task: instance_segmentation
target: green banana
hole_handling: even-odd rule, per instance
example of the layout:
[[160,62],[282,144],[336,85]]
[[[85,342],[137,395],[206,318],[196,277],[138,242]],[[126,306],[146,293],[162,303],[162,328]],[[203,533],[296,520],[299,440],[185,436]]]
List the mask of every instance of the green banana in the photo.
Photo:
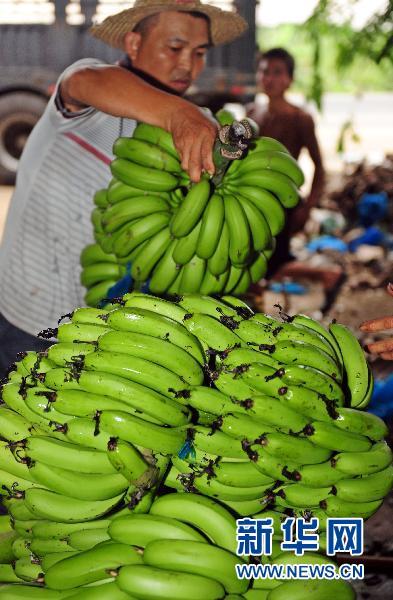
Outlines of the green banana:
[[393,467],[390,465],[382,471],[358,478],[342,479],[334,485],[337,498],[350,502],[356,502],[360,500],[363,502],[369,502],[382,499],[388,494],[392,487],[393,483]]
[[207,496],[211,496],[221,501],[246,501],[259,499],[265,490],[271,487],[271,482],[262,486],[258,485],[245,487],[227,485],[220,482],[210,476],[210,466],[207,467],[208,471],[203,472],[199,472],[179,459],[174,458],[170,473],[165,481],[168,486],[172,487],[172,482],[176,481],[176,489],[190,491],[190,488],[199,492]]
[[391,464],[393,455],[391,449],[385,441],[380,441],[371,446],[369,450],[361,452],[343,452],[335,455],[334,459],[336,468],[341,472],[352,476],[361,475],[368,475],[382,470],[386,468]]
[[239,440],[235,440],[230,436],[218,430],[212,431],[211,429],[196,424],[193,429],[194,433],[193,443],[198,449],[217,456],[222,456],[237,459],[245,458],[245,452],[240,441]]
[[230,290],[228,286],[228,292],[232,294],[241,296],[247,293],[252,282],[251,277],[251,275],[249,269],[245,269],[247,270],[244,270],[237,284],[234,288],[231,289]]
[[330,458],[331,452],[327,449],[317,446],[306,439],[298,437],[292,436],[277,432],[272,432],[262,436],[255,442],[265,448],[268,453],[284,460],[288,460],[302,464],[314,464],[324,462]]
[[111,205],[115,204],[129,198],[145,196],[159,196],[169,202],[171,192],[155,191],[150,190],[146,191],[131,185],[127,185],[116,178],[113,178],[110,183],[107,189],[107,194],[108,204]]
[[228,317],[232,317],[235,319],[239,320],[236,310],[228,306],[219,300],[206,295],[196,294],[183,294],[178,301],[178,303],[184,310],[186,314],[195,313],[200,313],[212,316],[219,320],[224,320]]
[[41,520],[35,521],[32,527],[33,537],[43,539],[68,539],[71,534],[78,532],[78,533],[82,530],[87,533],[88,531],[96,529],[100,530],[103,529],[107,529],[111,521],[104,519],[98,519],[92,521],[80,523],[71,523],[57,522],[46,520]]
[[31,466],[29,470],[35,481],[40,484],[55,492],[83,500],[106,500],[125,492],[129,484],[126,478],[119,473],[109,474],[105,475],[101,474],[96,474],[80,473],[59,467],[50,466],[40,462],[36,461]]
[[178,178],[170,173],[165,171],[140,165],[122,158],[116,158],[111,162],[110,167],[112,175],[127,185],[133,186],[143,190],[162,191],[170,191],[178,186]]
[[[233,173],[232,180],[242,176],[247,173],[264,169],[275,171],[287,175],[297,187],[301,187],[304,182],[304,175],[297,162],[289,153],[277,150],[261,151],[251,153],[243,160],[238,163],[237,168]],[[230,174],[228,171],[227,177],[229,180]]]
[[122,226],[155,212],[165,212],[169,210],[169,206],[166,200],[159,196],[153,195],[135,196],[137,197],[128,198],[109,207],[105,212],[102,218],[103,227],[105,232],[111,234],[118,230]]
[[86,267],[91,265],[97,263],[107,262],[116,263],[116,257],[112,254],[105,253],[101,248],[100,245],[95,243],[85,246],[81,253],[80,260],[82,267]]
[[266,169],[257,169],[259,170],[236,177],[236,183],[227,184],[228,189],[235,192],[242,186],[257,186],[273,193],[278,197],[282,205],[286,208],[293,208],[299,203],[299,197],[297,189],[295,185],[287,175]]
[[211,498],[192,493],[178,493],[174,494],[168,494],[155,499],[150,510],[150,514],[165,517],[169,517],[187,523],[197,530],[199,530],[203,533],[216,545],[232,552],[236,552],[236,523],[234,518],[230,512],[217,502]]
[[326,351],[310,343],[301,341],[289,340],[277,341],[269,351],[275,359],[285,364],[302,364],[319,370],[331,377],[338,382],[342,381],[340,371],[337,364]]
[[241,204],[235,196],[229,194],[224,197],[225,215],[225,221],[228,227],[229,235],[229,256],[231,263],[237,266],[243,266],[248,261],[251,250],[251,237],[252,233],[247,215]]
[[286,153],[289,153],[288,149],[280,142],[277,140],[268,136],[261,136],[251,141],[251,150],[249,150],[249,156],[251,156],[255,153],[261,151],[267,151],[274,150]]
[[[9,583],[24,583],[24,580],[17,576],[12,565],[10,564],[0,564],[0,580],[2,584]],[[9,596],[10,600],[14,600],[14,596]],[[3,587],[1,587],[0,590],[3,595]],[[9,586],[4,586],[9,589]]]
[[343,431],[334,426],[333,424],[325,422],[314,421],[308,425],[304,433],[309,437],[307,438],[319,447],[342,452],[365,452],[371,448],[371,441],[366,437],[360,434],[347,431]]
[[176,246],[181,240],[173,240],[162,257],[155,266],[150,281],[149,288],[153,294],[164,294],[174,282],[178,274],[179,269],[173,258],[173,253]]
[[30,557],[23,557],[16,560],[13,565],[14,572],[16,576],[24,581],[38,583],[43,583],[43,575],[41,565],[35,562],[34,563]]
[[189,384],[194,385],[198,385],[202,384],[204,375],[200,364],[187,352],[180,347],[158,338],[140,333],[112,331],[99,337],[98,344],[98,348],[103,351],[118,353],[123,353],[128,356],[153,361],[158,365],[176,374]]
[[237,196],[240,202],[245,198],[251,201],[264,216],[269,225],[272,235],[275,236],[279,234],[283,229],[285,225],[285,210],[277,197],[272,193],[267,190],[258,187],[248,186],[238,186],[237,191]]
[[320,487],[312,487],[297,483],[292,483],[281,486],[274,492],[277,499],[277,496],[282,498],[291,505],[299,507],[317,507],[321,501],[328,497],[331,492],[332,488],[328,486]]
[[199,290],[201,294],[209,294],[213,295],[222,293],[225,287],[229,277],[230,270],[228,269],[220,275],[213,275],[207,267],[202,283]]
[[291,365],[283,367],[284,374],[282,376],[282,381],[287,384],[303,385],[305,387],[315,390],[327,398],[327,399],[336,401],[342,405],[345,399],[344,393],[340,385],[330,376],[315,368],[305,365],[300,364],[296,365]]
[[160,452],[166,454],[170,454],[177,453],[183,444],[186,432],[180,428],[164,427],[151,423],[128,414],[115,411],[102,411],[99,418],[99,428],[113,436],[117,437],[134,444],[144,446],[148,440],[154,452]]
[[332,323],[329,327],[329,331],[334,337],[340,349],[346,374],[348,387],[350,394],[350,404],[355,407],[359,406],[365,398],[368,388],[369,379],[367,362],[365,358],[364,353],[357,339],[351,331],[342,324]]
[[114,236],[113,247],[113,252],[119,257],[126,257],[143,243],[162,230],[167,227],[170,219],[170,212],[155,212],[134,221],[118,231]]
[[108,458],[117,471],[130,483],[137,485],[148,484],[153,482],[158,477],[157,468],[149,464],[144,456],[132,445],[120,439],[111,439],[108,445]]
[[73,362],[87,354],[94,352],[96,348],[95,344],[91,343],[75,342],[59,342],[49,347],[47,351],[48,356],[53,363],[58,366],[65,366],[71,362]]
[[289,434],[298,433],[304,429],[310,420],[301,413],[289,407],[286,402],[269,396],[257,395],[253,395],[253,397],[233,407],[231,412],[244,412],[254,418],[264,421],[266,424],[274,426],[277,430]]
[[33,537],[31,541],[29,546],[31,551],[34,556],[41,558],[48,554],[60,552],[69,553],[74,553],[74,549],[70,546],[66,540],[52,539],[42,539]]
[[80,445],[84,447],[100,450],[106,452],[111,436],[105,432],[101,431],[97,431],[96,422],[91,418],[76,418],[67,423],[63,437],[69,442]]
[[99,529],[86,530],[84,529],[71,533],[68,537],[68,542],[71,547],[77,550],[82,551],[88,550],[92,548],[101,542],[109,540],[110,538],[106,528]]
[[216,248],[212,256],[208,260],[208,268],[210,272],[214,275],[220,275],[226,271],[229,265],[229,250],[230,238],[229,229],[226,221],[224,221],[220,238]]
[[[103,350],[99,350],[94,353],[85,356],[84,367],[87,371],[99,371],[119,376],[166,396],[170,399],[178,392],[188,387],[184,380],[172,372],[149,360],[134,356],[132,358],[123,353],[109,352]],[[176,401],[166,402],[168,410],[170,406],[174,409],[180,408]],[[181,419],[177,424],[182,424]]]
[[325,511],[328,517],[346,517],[355,518],[353,517],[369,518],[379,508],[383,501],[382,499],[368,502],[348,502],[341,499],[336,496],[330,496],[320,503],[320,507]]
[[310,580],[294,580],[284,582],[269,593],[268,598],[270,600],[301,600],[306,596],[316,600],[331,600],[333,597],[341,600],[355,600],[356,596],[354,589],[345,580],[308,579]]
[[[125,403],[110,397],[98,394],[93,394],[79,390],[60,390],[53,393],[55,397],[53,401],[57,411],[65,415],[71,415],[75,417],[88,417],[92,420],[97,412],[108,409],[125,411],[135,415],[139,414],[138,411]],[[157,422],[154,418],[153,422]]]
[[205,259],[201,258],[196,255],[194,255],[188,263],[183,266],[182,271],[182,275],[181,280],[179,286],[181,293],[193,293],[198,292],[203,282],[206,270],[206,263]]
[[144,123],[139,123],[132,134],[134,139],[146,141],[158,146],[175,158],[179,159],[178,153],[173,143],[173,139],[171,134],[160,127],[154,126]]
[[98,307],[107,296],[110,289],[117,283],[118,279],[109,279],[96,284],[90,288],[86,293],[84,297],[85,304],[90,307]]
[[104,188],[99,190],[94,194],[93,198],[94,205],[100,208],[105,208],[108,204],[107,190],[108,189]]
[[230,436],[240,440],[249,439],[247,440],[255,439],[268,432],[275,431],[275,428],[271,425],[267,424],[261,420],[249,417],[250,416],[238,413],[231,413],[222,416],[219,420],[219,429]]
[[202,365],[204,364],[204,356],[199,342],[196,337],[189,333],[186,328],[172,319],[154,313],[145,309],[137,309],[123,307],[110,314],[108,318],[107,324],[114,329],[122,331],[128,331],[150,335],[166,340],[184,349],[190,354]]
[[305,465],[296,469],[299,475],[299,481],[306,486],[315,487],[320,487],[334,485],[339,481],[347,476],[335,468],[335,459],[333,458],[328,461],[314,465]]
[[145,564],[165,570],[202,575],[217,581],[222,585],[227,593],[244,593],[250,584],[247,580],[239,580],[236,575],[236,565],[239,561],[238,557],[227,550],[197,541],[171,540],[156,540],[148,543],[144,551],[143,560]]
[[[64,598],[69,597],[69,594],[64,595],[62,592],[54,590],[50,590],[41,586],[22,585],[23,581],[15,576],[14,577],[13,581],[19,585],[2,585],[0,589],[1,591],[1,596],[2,600],[20,600],[24,599],[31,600],[37,598],[41,600],[61,600]],[[1,577],[0,577],[3,582],[5,580]]]
[[40,436],[29,437],[25,446],[25,453],[27,457],[34,461],[40,461],[49,466],[58,467],[66,464],[68,468],[81,473],[91,474],[95,473],[104,474],[112,474],[116,472],[108,459],[106,454],[98,450],[90,449],[78,445],[48,437]]
[[377,416],[371,413],[345,407],[341,407],[337,409],[338,416],[334,421],[334,425],[340,429],[346,431],[363,435],[374,441],[379,441],[388,435],[388,428],[385,422]]
[[200,219],[188,234],[180,238],[178,238],[174,246],[172,257],[177,265],[186,265],[192,258],[195,255],[201,228],[201,222]]
[[52,520],[59,522],[72,523],[92,520],[102,516],[118,505],[123,496],[123,494],[110,499],[94,501],[81,500],[69,497],[45,489],[33,488],[25,491],[25,502],[28,509],[34,517],[37,517]]
[[244,270],[242,267],[238,267],[232,264],[231,265],[229,271],[229,275],[223,292],[232,293],[239,283],[244,272]]
[[67,322],[68,323],[63,323],[58,327],[57,334],[57,338],[59,342],[68,342],[66,343],[82,341],[86,343],[91,342],[95,342],[99,336],[110,330],[104,323],[102,325],[96,324],[90,324]]
[[48,588],[61,590],[70,589],[82,586],[87,584],[106,579],[108,577],[108,573],[124,565],[135,565],[143,563],[142,558],[136,548],[123,544],[113,542],[111,543],[104,542],[91,549],[66,558],[50,567],[45,574],[45,583]]
[[100,585],[93,585],[93,587],[88,586],[80,588],[75,592],[76,593],[66,597],[74,600],[102,600],[106,599],[115,600],[135,600],[135,597],[121,591],[115,581],[111,581],[106,583],[100,582]]
[[336,361],[340,364],[341,368],[343,367],[342,360],[341,352],[337,343],[333,335],[318,321],[306,315],[299,313],[290,318],[290,322],[296,325],[301,325],[307,327],[312,330],[318,333],[324,337],[329,345],[334,349],[335,353]]
[[136,281],[146,281],[157,263],[161,258],[167,249],[171,242],[170,232],[168,226],[151,237],[135,257],[132,264],[131,274]]
[[208,259],[213,255],[218,245],[222,231],[224,220],[224,201],[220,194],[214,193],[209,200],[207,206],[204,211],[198,238],[196,250],[196,254],[201,258]]
[[[134,409],[142,411],[161,422],[171,425],[180,425],[186,422],[188,418],[185,410],[178,402],[140,384],[120,376],[103,371],[92,371],[82,370],[76,379],[68,369],[57,368],[47,374],[45,380],[48,386],[56,390],[81,390],[95,394],[100,393],[126,403]],[[182,388],[188,387],[184,382]],[[126,357],[119,353],[119,357]]]
[[272,234],[268,222],[263,214],[251,201],[246,198],[238,200],[243,209],[248,220],[252,238],[252,245],[254,250],[258,252],[272,246]]
[[208,179],[204,175],[199,182],[194,184],[188,192],[186,196],[176,212],[170,226],[172,235],[177,238],[183,237],[191,232],[200,219],[205,209],[210,197],[210,184]]
[[265,275],[267,271],[268,267],[268,261],[264,252],[260,252],[254,260],[249,267],[249,271],[252,283],[258,283]]
[[102,281],[115,280],[120,279],[124,274],[124,268],[116,264],[109,262],[104,262],[100,263],[96,263],[83,268],[80,279],[81,283],[84,287],[89,288]]
[[240,340],[234,332],[228,327],[214,318],[205,314],[198,313],[191,315],[184,320],[184,325],[190,333],[194,334],[198,338],[208,345],[212,349],[220,351],[226,351],[227,349],[240,344]]
[[28,437],[34,432],[35,427],[25,418],[13,410],[5,406],[0,406],[0,437],[7,440],[18,441]]
[[156,145],[145,141],[134,138],[118,137],[113,145],[113,153],[119,158],[123,158],[144,166],[174,173],[180,173],[182,169],[179,160]]
[[217,481],[226,485],[231,486],[252,487],[258,485],[263,486],[268,485],[272,486],[274,482],[272,478],[261,473],[252,462],[237,462],[225,463],[221,461],[214,465],[214,473]]
[[199,575],[166,570],[144,565],[139,565],[135,566],[128,566],[121,568],[118,576],[116,582],[120,589],[129,594],[137,594],[138,597],[148,600],[156,598],[168,600],[175,600],[185,598],[189,600],[198,600],[202,598],[205,600],[216,600],[224,597],[225,592],[223,586],[215,580]]
[[177,519],[151,514],[131,514],[125,517],[114,520],[109,527],[108,532],[111,538],[115,541],[140,547],[145,548],[147,544],[155,540],[165,540],[174,539],[203,542],[206,543],[206,539],[195,529]]

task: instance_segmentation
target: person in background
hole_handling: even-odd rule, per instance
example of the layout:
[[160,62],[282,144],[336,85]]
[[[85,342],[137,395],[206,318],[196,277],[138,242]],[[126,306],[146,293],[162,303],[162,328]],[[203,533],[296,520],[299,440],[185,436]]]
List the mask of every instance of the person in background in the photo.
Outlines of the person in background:
[[302,230],[309,216],[311,208],[317,205],[324,188],[324,178],[325,174],[320,150],[315,131],[314,121],[310,114],[288,101],[285,96],[294,79],[295,63],[293,56],[283,48],[274,48],[260,54],[257,61],[256,81],[258,90],[265,93],[268,98],[268,102],[266,106],[254,102],[246,107],[247,116],[251,117],[258,125],[260,135],[275,138],[285,145],[294,158],[297,160],[303,148],[307,150],[315,167],[309,197],[301,201],[297,207],[288,212],[286,227],[277,238],[277,248],[270,261],[269,266],[268,277],[272,276],[280,267],[293,258],[290,252],[290,239],[293,235]]
[[20,351],[41,350],[49,344],[35,337],[39,331],[56,325],[59,317],[84,304],[84,289],[80,282],[80,253],[85,246],[93,242],[93,230],[90,220],[94,192],[108,185],[111,175],[109,164],[113,158],[112,145],[118,136],[132,136],[137,120],[161,127],[171,133],[180,156],[182,166],[189,174],[192,181],[197,182],[203,171],[214,173],[212,152],[218,125],[197,107],[182,97],[203,69],[209,46],[231,42],[247,29],[247,24],[239,15],[196,0],[135,0],[131,8],[111,16],[91,29],[93,36],[123,52],[124,59],[115,65],[104,64],[101,60],[90,58],[80,60],[66,69],[60,77],[45,111],[29,138],[22,156],[0,251],[0,378]]
[[[387,360],[393,360],[393,336],[391,337],[387,337],[378,341],[368,344],[367,348],[369,352],[377,355],[381,358]],[[377,318],[363,322],[360,326],[360,330],[367,333],[384,332],[390,329],[393,329],[393,315],[384,317]],[[387,290],[388,294],[393,297],[393,283],[388,283]]]

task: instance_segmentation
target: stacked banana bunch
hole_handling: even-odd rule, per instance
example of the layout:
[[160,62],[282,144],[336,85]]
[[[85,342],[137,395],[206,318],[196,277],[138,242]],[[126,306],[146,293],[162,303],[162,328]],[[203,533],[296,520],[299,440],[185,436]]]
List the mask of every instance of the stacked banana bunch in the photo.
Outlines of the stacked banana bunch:
[[[297,560],[289,553],[282,554],[279,547],[280,525],[287,515],[319,519],[323,553],[327,517],[369,517],[380,505],[393,483],[392,453],[384,441],[387,426],[378,418],[363,411],[372,395],[372,378],[358,342],[344,326],[333,323],[328,330],[310,318],[300,315],[278,319],[251,311],[247,305],[230,295],[220,300],[192,294],[176,297],[176,303],[135,292],[124,296],[107,309],[79,308],[56,328],[42,333],[59,340],[43,354],[28,352],[15,365],[2,389],[0,414],[0,475],[3,503],[9,512],[0,541],[0,582],[12,584],[0,592],[0,598],[65,597],[123,599],[129,598],[207,600],[299,597],[298,582],[256,580],[248,591],[249,582],[238,581],[234,574],[236,536],[233,516],[272,516],[275,530],[273,561]],[[302,581],[313,600],[329,597],[353,598],[351,589],[340,582]],[[302,561],[327,561],[322,555],[307,555]]]
[[[234,600],[266,598],[280,600],[285,598],[300,599],[298,582],[283,582],[277,579],[263,581],[264,588],[259,587],[261,581],[239,580],[236,574],[236,565],[244,563],[243,559],[236,555],[236,522],[234,516],[220,504],[213,499],[191,493],[187,494],[169,494],[155,499],[148,513],[131,513],[101,520],[101,528],[87,528],[81,531],[76,530],[75,524],[46,522],[26,523],[25,530],[30,532],[11,546],[11,555],[27,557],[35,556],[35,579],[30,579],[30,585],[15,577],[14,583],[0,588],[0,597],[4,600],[39,597],[52,599],[69,598],[75,600],[126,600],[130,598],[208,600],[230,599]],[[325,597],[327,593],[338,593],[341,600],[352,600],[354,596],[351,588],[345,582],[317,581],[306,582],[312,598]],[[306,557],[297,557],[281,552],[277,544],[268,561],[276,565],[300,563],[334,565],[333,561],[320,554],[308,553]],[[64,545],[62,549],[39,558],[31,549],[37,545],[37,534],[41,535],[41,545]],[[45,580],[45,588],[37,586],[41,580]],[[7,533],[15,535],[8,523]],[[276,516],[275,525],[282,523]]]
[[302,171],[283,145],[272,138],[263,137],[256,140],[244,160],[234,160],[227,171],[212,179],[204,175],[198,184],[191,184],[187,174],[183,171],[171,135],[160,128],[141,123],[137,126],[132,138],[117,138],[113,150],[116,157],[111,164],[113,178],[107,189],[99,190],[94,197],[95,207],[92,214],[95,239],[102,250],[82,255],[82,284],[88,288],[86,303],[95,307],[116,278],[116,263],[119,269],[118,279],[122,276],[124,265],[129,265],[132,277],[138,285],[149,280],[150,292],[159,294],[194,293],[210,294],[229,293],[236,295],[244,294],[252,283],[260,280],[266,272],[268,261],[275,249],[275,237],[285,225],[285,209],[293,207],[299,202],[298,189],[304,182]]
[[172,466],[165,483],[179,490],[191,490],[215,497],[241,515],[250,515],[265,507],[294,511],[296,515],[315,514],[323,524],[327,517],[369,517],[376,511],[393,485],[392,453],[383,439],[387,432],[386,424],[375,415],[357,410],[366,407],[372,395],[372,378],[361,348],[352,333],[342,325],[332,323],[328,331],[312,319],[301,315],[281,321],[264,314],[254,314],[237,300],[225,297],[220,301],[191,295],[180,298],[179,303],[187,312],[184,322],[187,329],[199,338],[209,355],[209,377],[212,387],[193,386],[187,399],[188,404],[199,412],[198,424],[192,429],[191,451],[172,459]]

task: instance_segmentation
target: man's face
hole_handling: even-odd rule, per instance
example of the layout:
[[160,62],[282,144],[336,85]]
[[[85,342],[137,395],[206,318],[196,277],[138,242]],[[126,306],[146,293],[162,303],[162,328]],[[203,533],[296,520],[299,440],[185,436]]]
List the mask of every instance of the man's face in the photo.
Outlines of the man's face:
[[292,79],[289,74],[286,65],[284,61],[280,59],[268,59],[266,60],[262,59],[259,63],[256,75],[257,88],[266,93],[269,98],[276,98],[282,96],[292,83]]
[[160,13],[158,20],[144,36],[134,32],[126,35],[126,50],[134,67],[150,75],[180,94],[184,94],[193,81],[198,77],[204,66],[206,52],[209,45],[209,37],[208,24],[205,19],[195,17],[184,12],[169,11]]

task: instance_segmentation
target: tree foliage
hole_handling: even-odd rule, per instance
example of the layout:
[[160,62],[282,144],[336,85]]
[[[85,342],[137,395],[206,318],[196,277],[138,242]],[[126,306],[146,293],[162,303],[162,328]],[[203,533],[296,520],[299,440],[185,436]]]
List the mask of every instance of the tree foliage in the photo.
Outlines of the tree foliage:
[[384,9],[379,12],[375,12],[369,20],[361,30],[354,30],[351,25],[351,18],[355,12],[359,0],[350,0],[351,11],[344,23],[337,24],[337,16],[340,10],[336,0],[319,0],[312,14],[302,26],[309,39],[312,47],[313,60],[312,64],[313,68],[311,83],[307,97],[315,102],[319,109],[321,108],[324,89],[321,70],[322,50],[322,40],[325,35],[334,33],[337,47],[336,60],[336,68],[343,71],[353,64],[356,57],[361,56],[367,61],[380,65],[384,60],[393,65],[393,0],[388,0]]

